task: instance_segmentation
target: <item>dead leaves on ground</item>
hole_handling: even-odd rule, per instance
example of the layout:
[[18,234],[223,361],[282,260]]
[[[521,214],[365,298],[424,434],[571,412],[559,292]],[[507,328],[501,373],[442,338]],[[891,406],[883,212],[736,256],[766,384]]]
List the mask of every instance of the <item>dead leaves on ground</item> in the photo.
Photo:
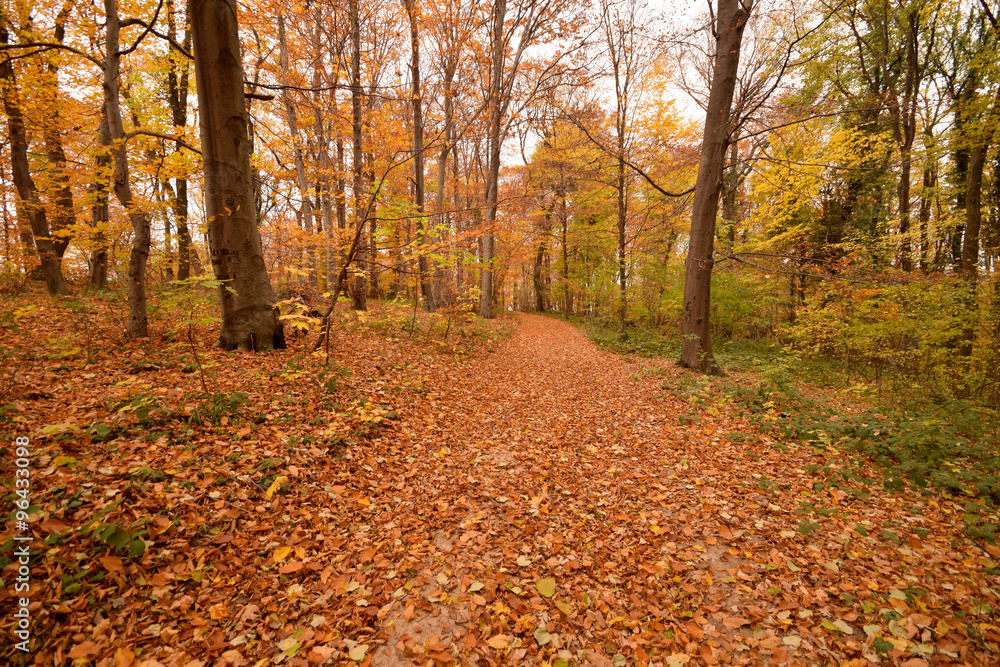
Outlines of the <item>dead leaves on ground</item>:
[[[723,410],[697,424],[679,425],[675,416],[684,408],[628,360],[598,352],[568,324],[525,315],[516,334],[495,353],[451,354],[426,341],[344,322],[335,340],[336,384],[317,379],[321,361],[300,349],[272,355],[233,355],[204,350],[218,392],[246,392],[246,403],[225,414],[205,412],[176,352],[154,343],[135,344],[84,367],[61,359],[39,362],[19,380],[52,398],[17,401],[17,429],[34,434],[55,423],[70,426],[35,440],[36,548],[45,548],[34,568],[35,659],[56,664],[93,661],[100,665],[437,664],[827,664],[987,664],[997,647],[995,549],[986,552],[960,534],[961,506],[938,497],[880,492],[844,480],[818,488],[810,463],[850,471],[845,461],[804,449],[776,450],[763,438],[732,442],[722,434],[750,429]],[[133,557],[95,539],[94,521],[145,542],[145,550]],[[140,394],[149,398],[145,417],[114,407]],[[150,369],[131,377],[124,370],[137,365]],[[90,427],[107,424],[106,438]]]

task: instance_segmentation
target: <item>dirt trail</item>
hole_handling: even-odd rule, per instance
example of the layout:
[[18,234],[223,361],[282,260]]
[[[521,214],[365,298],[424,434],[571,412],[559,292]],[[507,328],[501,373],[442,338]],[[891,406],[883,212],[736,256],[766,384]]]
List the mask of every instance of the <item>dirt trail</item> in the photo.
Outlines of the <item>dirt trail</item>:
[[[760,434],[734,444],[724,434],[750,431],[722,406],[705,406],[697,424],[681,426],[677,415],[693,413],[692,406],[668,394],[659,384],[678,378],[667,361],[636,363],[597,349],[569,324],[544,316],[521,315],[519,330],[498,352],[442,386],[440,403],[449,407],[439,428],[447,448],[421,511],[431,515],[447,505],[452,517],[428,536],[425,578],[432,583],[401,620],[402,601],[385,615],[389,639],[376,656],[375,665],[419,663],[431,656],[476,663],[485,655],[504,654],[510,664],[557,658],[600,665],[638,661],[651,664],[823,663],[846,659],[879,660],[862,625],[879,625],[899,658],[920,659],[915,647],[941,661],[970,656],[966,634],[946,624],[931,632],[927,613],[905,620],[929,603],[957,605],[964,596],[899,600],[886,594],[927,584],[953,527],[897,509],[913,501],[901,495],[867,498],[850,491],[817,492],[805,465],[828,462],[811,450],[774,448]],[[886,519],[903,525],[901,545],[859,535],[852,530],[862,520],[876,532]],[[953,567],[949,592],[974,590]],[[830,518],[802,512],[803,501],[832,509]],[[895,636],[886,629],[891,618],[904,619],[910,629]],[[554,578],[555,595],[541,596],[536,580]],[[823,527],[807,535],[796,531],[805,519]],[[931,533],[915,541],[908,531],[916,526]],[[449,583],[433,586],[434,572],[444,572]],[[484,585],[477,593],[468,588],[475,581]]]

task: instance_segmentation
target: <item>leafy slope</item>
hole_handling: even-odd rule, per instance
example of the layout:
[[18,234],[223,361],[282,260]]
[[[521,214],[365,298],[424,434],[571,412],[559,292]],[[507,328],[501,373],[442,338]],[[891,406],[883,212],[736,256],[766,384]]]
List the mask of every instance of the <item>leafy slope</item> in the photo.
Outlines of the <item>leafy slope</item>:
[[[374,333],[368,326],[339,329],[334,347],[341,374],[335,388],[316,378],[322,361],[306,356],[305,347],[271,356],[201,354],[218,366],[213,383],[246,393],[246,404],[183,401],[198,385],[175,352],[153,343],[148,350],[132,345],[85,366],[59,361],[34,364],[20,379],[16,431],[36,434],[48,424],[80,429],[75,435],[35,439],[37,662],[62,664],[992,664],[999,639],[994,548],[974,544],[963,535],[961,505],[909,492],[891,493],[859,486],[830,451],[779,447],[730,415],[727,406],[710,406],[698,424],[677,418],[690,408],[660,390],[660,379],[628,359],[598,351],[569,324],[524,314],[514,336],[493,352],[481,348],[470,356],[451,344]],[[102,543],[97,527],[111,524],[148,543],[139,556]],[[12,595],[12,567],[4,570],[5,596]],[[0,598],[0,608],[12,608],[12,598]],[[6,481],[12,456],[4,455]]]

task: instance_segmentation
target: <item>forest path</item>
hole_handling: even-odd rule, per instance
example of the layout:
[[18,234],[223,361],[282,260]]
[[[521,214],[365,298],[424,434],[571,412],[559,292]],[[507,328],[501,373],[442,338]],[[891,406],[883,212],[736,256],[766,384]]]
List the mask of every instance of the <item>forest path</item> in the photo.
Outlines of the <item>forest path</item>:
[[[668,360],[632,360],[596,349],[574,326],[550,317],[521,314],[519,329],[499,350],[440,383],[434,438],[443,443],[415,512],[424,518],[421,546],[420,596],[389,605],[381,614],[386,640],[373,656],[373,665],[423,664],[430,658],[480,664],[483,656],[503,655],[506,664],[538,664],[561,658],[571,664],[615,665],[636,662],[652,664],[823,664],[845,659],[878,660],[862,624],[892,639],[895,656],[922,661],[914,646],[943,658],[969,656],[965,635],[946,623],[932,633],[928,604],[961,604],[955,590],[975,590],[951,567],[945,596],[917,600],[909,592],[954,564],[947,547],[955,522],[901,511],[916,500],[836,479],[840,455],[776,444],[733,416],[724,401],[696,408],[671,390],[685,375]],[[908,625],[895,636],[876,612],[892,609]],[[833,464],[820,478],[804,472],[808,464]],[[890,539],[876,534],[883,525],[898,526]],[[854,532],[859,521],[873,530],[870,538]]]

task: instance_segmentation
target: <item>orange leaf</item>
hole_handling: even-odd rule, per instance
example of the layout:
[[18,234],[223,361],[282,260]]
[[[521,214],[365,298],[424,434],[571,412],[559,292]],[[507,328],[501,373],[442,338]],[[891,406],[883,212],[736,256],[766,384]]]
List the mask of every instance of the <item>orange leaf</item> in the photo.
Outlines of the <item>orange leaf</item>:
[[116,572],[122,570],[123,566],[122,560],[116,556],[106,556],[99,559],[105,569],[111,572]]

